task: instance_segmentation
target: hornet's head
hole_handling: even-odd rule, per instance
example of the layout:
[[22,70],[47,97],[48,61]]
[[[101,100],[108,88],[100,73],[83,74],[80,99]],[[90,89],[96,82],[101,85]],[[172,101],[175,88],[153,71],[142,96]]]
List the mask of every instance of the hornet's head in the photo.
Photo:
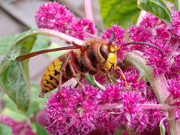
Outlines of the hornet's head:
[[[113,31],[110,37],[109,43],[105,44],[102,44],[100,47],[100,52],[102,56],[105,60],[104,61],[105,66],[109,71],[115,68],[117,63],[117,50],[121,49],[120,48],[120,47],[118,47],[114,44],[112,44],[114,37],[114,33]],[[153,44],[145,42],[139,41],[131,41],[133,42],[128,42],[122,45],[121,46],[121,48],[126,46],[136,44],[140,45],[144,45],[152,47],[160,51],[163,60],[164,55],[162,50],[157,46]]]
[[117,63],[117,50],[119,49],[116,45],[112,44],[112,42],[114,38],[114,32],[113,32],[110,37],[109,43],[107,44],[102,44],[100,47],[100,52],[102,56],[105,60],[104,62],[105,66],[109,71],[115,68]]

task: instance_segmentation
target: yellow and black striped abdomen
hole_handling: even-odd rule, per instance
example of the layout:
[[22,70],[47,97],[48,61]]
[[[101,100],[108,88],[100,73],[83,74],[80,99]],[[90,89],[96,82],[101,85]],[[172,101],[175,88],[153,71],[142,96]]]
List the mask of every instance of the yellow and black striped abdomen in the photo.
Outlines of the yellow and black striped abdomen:
[[63,66],[63,62],[65,61],[60,60],[60,58],[62,59],[61,57],[57,57],[48,67],[45,72],[42,78],[41,83],[42,94],[46,93],[54,89],[58,86],[59,82],[59,78],[62,66]]

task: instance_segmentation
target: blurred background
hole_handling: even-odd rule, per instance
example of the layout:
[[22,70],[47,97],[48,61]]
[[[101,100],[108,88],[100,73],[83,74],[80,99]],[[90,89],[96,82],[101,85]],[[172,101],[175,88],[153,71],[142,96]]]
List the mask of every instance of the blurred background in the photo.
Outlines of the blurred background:
[[[37,26],[35,20],[35,12],[39,9],[40,5],[48,1],[42,0],[0,0],[0,39],[2,39],[8,36],[18,34],[23,32],[31,28],[37,28]],[[50,61],[47,57],[43,55],[40,55],[36,57],[31,59],[30,60],[30,66],[29,64],[30,70],[30,76],[31,80],[35,81],[39,83],[40,83],[42,75],[47,67],[49,65]],[[72,12],[78,17],[85,17],[83,0],[55,0],[58,2],[63,4],[64,5]],[[101,18],[99,9],[98,2],[97,0],[92,0],[92,4],[94,17],[95,18],[96,26],[100,31],[103,29],[103,26]],[[55,42],[59,44],[64,44],[64,41],[60,41],[59,39],[51,38],[51,42]],[[1,61],[3,57],[1,54],[0,57],[0,61]],[[4,45],[2,44],[0,44],[0,45]]]

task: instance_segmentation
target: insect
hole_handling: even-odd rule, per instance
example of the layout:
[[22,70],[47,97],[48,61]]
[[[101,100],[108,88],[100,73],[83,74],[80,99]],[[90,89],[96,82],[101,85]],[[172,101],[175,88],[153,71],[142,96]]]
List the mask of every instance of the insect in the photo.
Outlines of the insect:
[[[71,46],[64,47],[52,49],[42,50],[43,51],[34,52],[23,55],[20,56],[15,59],[18,61],[22,61],[26,59],[30,58],[43,53],[58,51],[63,50],[69,50],[68,52],[58,57],[49,65],[44,73],[44,74],[41,81],[41,90],[40,97],[44,97],[44,94],[56,88],[61,86],[64,83],[70,79],[74,77],[77,81],[77,85],[79,85],[83,90],[82,86],[81,81],[85,76],[85,73],[90,73],[88,74],[94,75],[100,72],[103,72],[107,74],[107,76],[110,80],[111,82],[110,74],[108,74],[112,71],[118,71],[124,81],[127,88],[128,84],[124,75],[121,69],[117,66],[116,67],[117,61],[117,50],[121,49],[115,44],[113,42],[114,37],[114,33],[112,33],[109,40],[110,41],[92,39],[86,41],[84,46],[80,45],[77,44],[73,42]],[[130,42],[121,46],[121,48],[128,45],[133,44],[144,44],[155,48],[159,50],[163,56],[162,50],[156,46],[155,45],[143,42]]]

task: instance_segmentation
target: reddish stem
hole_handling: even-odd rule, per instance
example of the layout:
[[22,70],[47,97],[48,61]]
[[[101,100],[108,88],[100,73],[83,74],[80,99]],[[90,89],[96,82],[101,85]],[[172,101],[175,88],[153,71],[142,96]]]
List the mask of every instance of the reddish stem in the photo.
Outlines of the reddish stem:
[[84,0],[84,4],[85,8],[86,18],[92,21],[94,21],[92,9],[91,0]]
[[140,107],[143,109],[153,109],[164,110],[169,111],[167,110],[171,110],[174,108],[170,106],[165,104],[140,104]]

